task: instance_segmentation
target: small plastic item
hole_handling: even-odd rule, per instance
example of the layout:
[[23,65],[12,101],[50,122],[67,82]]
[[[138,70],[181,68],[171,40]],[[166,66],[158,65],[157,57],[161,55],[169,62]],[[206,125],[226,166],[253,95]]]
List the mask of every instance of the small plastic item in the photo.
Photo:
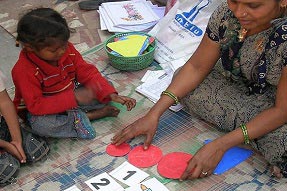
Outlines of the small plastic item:
[[[227,150],[223,156],[222,160],[219,163],[213,173],[214,174],[219,175],[227,171],[236,166],[247,159],[248,158],[253,154],[253,151],[248,149],[243,148],[236,146]],[[205,140],[204,144],[206,144],[212,141],[210,140]]]

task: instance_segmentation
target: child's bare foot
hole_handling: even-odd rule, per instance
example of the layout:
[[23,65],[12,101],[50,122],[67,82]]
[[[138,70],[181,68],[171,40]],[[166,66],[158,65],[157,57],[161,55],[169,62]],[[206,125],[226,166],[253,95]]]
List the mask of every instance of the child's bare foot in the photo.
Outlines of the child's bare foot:
[[118,116],[118,115],[120,111],[119,109],[113,106],[108,106],[110,105],[106,106],[100,109],[94,110],[87,112],[87,115],[90,120],[99,119],[105,117],[114,117]]
[[281,173],[281,169],[276,166],[271,166],[271,174],[277,178],[279,179],[283,178],[283,174]]

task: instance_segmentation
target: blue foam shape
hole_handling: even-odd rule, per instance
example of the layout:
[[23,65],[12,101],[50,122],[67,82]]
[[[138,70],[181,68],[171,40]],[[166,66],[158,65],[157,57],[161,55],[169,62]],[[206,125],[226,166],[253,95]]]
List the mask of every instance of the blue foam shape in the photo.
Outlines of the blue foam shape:
[[[253,154],[253,151],[251,150],[235,146],[227,150],[223,156],[222,160],[219,163],[213,173],[214,174],[219,175],[232,168],[244,161],[248,158]],[[212,141],[210,140],[205,140],[204,143],[206,144]]]

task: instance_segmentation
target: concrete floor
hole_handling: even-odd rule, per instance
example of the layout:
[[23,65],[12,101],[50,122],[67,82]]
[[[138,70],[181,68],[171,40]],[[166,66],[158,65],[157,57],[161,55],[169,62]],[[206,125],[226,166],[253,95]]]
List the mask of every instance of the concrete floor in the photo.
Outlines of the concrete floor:
[[21,48],[15,46],[15,37],[14,37],[9,33],[1,27],[0,28],[0,69],[7,78],[6,87],[8,88],[13,86],[13,83],[11,77],[11,70],[18,58],[19,53],[21,49]]

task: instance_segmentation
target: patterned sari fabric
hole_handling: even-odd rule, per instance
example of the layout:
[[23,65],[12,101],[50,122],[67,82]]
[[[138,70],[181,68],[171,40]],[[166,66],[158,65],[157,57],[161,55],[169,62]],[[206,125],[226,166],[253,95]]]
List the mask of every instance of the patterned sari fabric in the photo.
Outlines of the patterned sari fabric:
[[[188,112],[195,113],[207,121],[215,124],[218,129],[225,131],[231,131],[238,127],[243,123],[246,123],[264,110],[273,106],[275,102],[276,88],[281,75],[282,68],[286,67],[287,57],[287,41],[284,39],[287,34],[284,23],[287,23],[286,17],[274,20],[272,27],[266,30],[248,37],[243,42],[239,42],[238,35],[240,28],[239,22],[228,8],[226,2],[212,14],[206,31],[210,39],[219,43],[221,52],[221,58],[211,72],[198,88],[181,100],[182,104],[185,105]],[[278,166],[286,170],[287,157],[287,125],[283,125],[274,131],[258,139],[254,140],[251,144],[255,149],[259,150],[270,163]],[[252,90],[250,93],[250,84],[252,84]],[[283,35],[278,33],[278,28]]]

